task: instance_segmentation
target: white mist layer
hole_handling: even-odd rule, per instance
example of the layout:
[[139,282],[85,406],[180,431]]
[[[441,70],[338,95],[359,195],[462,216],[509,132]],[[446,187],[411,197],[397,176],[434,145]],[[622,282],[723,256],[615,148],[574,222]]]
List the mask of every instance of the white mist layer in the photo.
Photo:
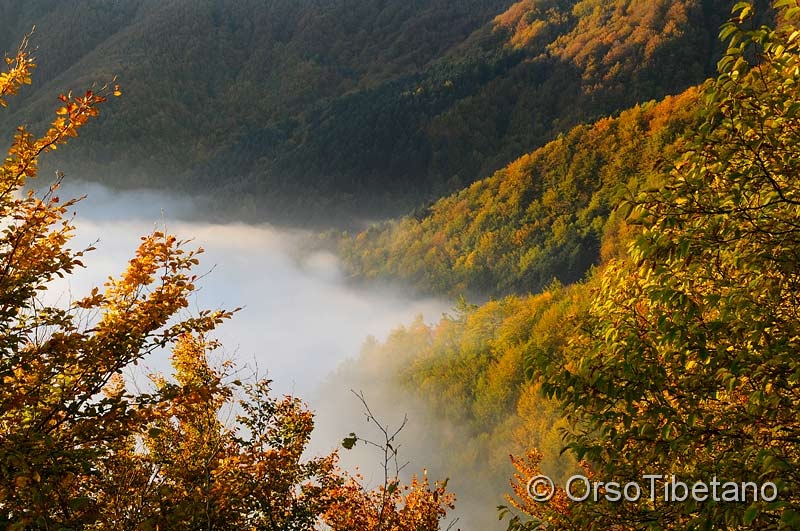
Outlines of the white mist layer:
[[[327,252],[301,253],[310,233],[260,226],[179,221],[192,215],[193,204],[150,191],[114,192],[95,184],[66,185],[59,193],[62,198],[88,195],[74,207],[76,234],[69,246],[76,250],[92,245],[96,248],[82,259],[87,267],[56,283],[46,296],[49,301],[60,298],[62,302],[84,296],[95,286],[102,288],[109,276],[118,277],[134,254],[142,236],[158,229],[192,241],[187,248],[204,247],[196,273],[203,274],[190,310],[244,307],[215,331],[214,337],[223,343],[218,359],[233,359],[239,367],[245,366],[244,378],[256,367],[259,375],[272,379],[274,395],[291,394],[307,402],[316,415],[316,425],[308,455],[322,455],[338,448],[344,467],[352,471],[358,467],[370,488],[382,483],[382,470],[379,454],[361,444],[351,452],[341,450],[340,441],[351,431],[378,441],[380,435],[364,419],[363,408],[349,389],[362,390],[379,420],[396,428],[407,412],[409,423],[400,435],[400,464],[410,462],[403,475],[418,474],[427,466],[431,481],[453,476],[450,487],[463,492],[450,519],[458,516],[457,528],[466,531],[499,529],[494,508],[500,500],[468,492],[470,478],[458,478],[458,471],[440,469],[443,457],[433,441],[437,430],[460,431],[457,426],[446,426],[428,415],[425,406],[395,387],[382,367],[366,367],[367,378],[352,378],[338,368],[345,362],[357,358],[368,335],[382,342],[390,332],[422,315],[426,321],[437,321],[452,305],[440,300],[414,298],[396,288],[360,288],[346,283],[337,257]],[[151,372],[170,373],[168,353],[159,353],[147,359],[130,374],[137,379]]]
[[[324,377],[346,359],[356,357],[365,338],[370,334],[383,339],[391,329],[421,314],[435,321],[447,309],[447,305],[435,299],[415,299],[393,289],[359,288],[346,284],[336,257],[328,252],[316,252],[304,256],[297,252],[307,233],[261,226],[174,221],[176,217],[187,213],[190,205],[150,192],[113,193],[97,185],[81,185],[73,195],[85,193],[89,196],[75,207],[76,236],[69,245],[74,249],[81,249],[95,242],[96,250],[88,253],[83,261],[86,267],[55,286],[49,297],[76,298],[88,293],[92,286],[102,286],[109,276],[118,276],[135,252],[141,236],[156,230],[165,230],[181,239],[193,239],[188,248],[204,247],[197,273],[208,273],[197,284],[200,291],[193,297],[191,310],[244,307],[220,327],[214,334],[223,343],[224,355],[251,367],[257,365],[259,373],[272,379],[275,393],[297,395],[307,401]],[[145,365],[159,371],[168,371],[168,360],[155,358],[146,361]],[[71,190],[61,190],[62,197],[69,197]]]

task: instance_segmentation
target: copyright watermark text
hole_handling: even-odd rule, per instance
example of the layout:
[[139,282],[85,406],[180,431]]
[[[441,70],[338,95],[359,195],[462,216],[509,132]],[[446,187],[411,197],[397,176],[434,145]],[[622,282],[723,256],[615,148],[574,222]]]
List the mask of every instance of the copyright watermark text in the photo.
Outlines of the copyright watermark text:
[[[631,481],[623,484],[615,481],[593,481],[582,475],[573,475],[566,482],[564,491],[569,500],[576,502],[594,501],[625,502],[636,502],[645,498],[651,501],[680,502],[691,500],[698,502],[712,501],[719,502],[736,502],[775,501],[778,496],[778,488],[773,482],[766,482],[759,485],[754,482],[745,482],[719,481],[715,475],[710,481],[699,481],[689,484],[681,481],[675,475],[645,474],[640,481]],[[556,494],[556,488],[550,477],[539,475],[530,479],[527,484],[527,492],[534,501],[547,502]]]

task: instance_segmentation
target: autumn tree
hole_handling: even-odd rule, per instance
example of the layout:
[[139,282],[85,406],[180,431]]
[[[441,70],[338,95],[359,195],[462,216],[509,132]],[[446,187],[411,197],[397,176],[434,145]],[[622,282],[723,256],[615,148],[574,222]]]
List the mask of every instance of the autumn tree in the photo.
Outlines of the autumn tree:
[[[507,531],[534,531],[547,528],[577,530],[581,528],[574,521],[572,502],[564,489],[554,483],[540,482],[535,483],[537,479],[544,477],[540,465],[543,455],[538,449],[531,449],[523,456],[511,456],[512,463],[516,471],[510,481],[511,493],[505,496],[509,506],[502,505],[498,507],[500,519],[508,518]],[[534,499],[533,495],[542,496],[542,500]],[[584,463],[584,473],[590,475]]]
[[[124,368],[167,345],[186,331],[207,332],[230,314],[223,312],[204,312],[197,317],[174,323],[169,320],[187,305],[195,277],[189,271],[197,263],[196,251],[186,250],[184,243],[159,231],[145,237],[123,276],[107,283],[105,291],[96,290],[64,307],[51,306],[40,296],[56,277],[64,277],[81,265],[82,252],[67,247],[74,228],[64,214],[76,201],[59,201],[57,181],[40,196],[24,189],[29,179],[36,177],[39,155],[55,150],[98,113],[98,107],[109,94],[120,95],[117,87],[107,87],[80,95],[63,95],[55,119],[45,133],[39,138],[20,126],[0,170],[0,375],[0,525],[6,529],[69,528],[94,520],[100,508],[96,494],[85,489],[96,472],[95,463],[106,454],[115,442],[130,432],[134,410],[132,402],[117,395],[101,396],[101,390]],[[5,59],[7,70],[0,75],[0,105],[29,81],[34,64],[25,40],[14,56]]]
[[706,87],[706,121],[665,185],[639,196],[631,220],[642,228],[626,259],[613,260],[599,278],[588,321],[572,342],[573,356],[548,375],[547,390],[560,400],[576,423],[569,448],[590,462],[601,481],[641,481],[644,474],[676,475],[684,483],[719,481],[775,483],[777,499],[748,499],[745,503],[705,500],[665,501],[662,491],[637,503],[585,503],[573,505],[574,519],[583,529],[634,528],[669,529],[800,528],[800,422],[797,414],[800,397],[800,301],[798,297],[800,277],[800,188],[796,179],[800,168],[800,8],[795,0],[775,0],[776,27],[752,27],[753,6],[743,1],[735,6],[733,19],[722,28],[721,36],[728,41],[728,52],[719,64],[719,77]]
[[[380,485],[372,489],[365,488],[360,475],[345,474],[341,483],[330,492],[331,504],[323,516],[324,523],[333,531],[431,531],[439,529],[439,523],[454,506],[455,496],[447,490],[447,481],[430,483],[425,470],[421,479],[415,475],[405,485],[399,476],[407,463],[400,465],[398,437],[407,424],[407,416],[396,429],[382,423],[373,412],[362,392],[353,392],[362,404],[367,423],[377,427],[378,438],[374,440],[352,433],[342,441],[343,448],[350,449],[360,443],[378,450],[382,457],[383,479]],[[451,521],[447,529],[451,529],[456,523]]]
[[[155,391],[147,397],[141,397],[136,435],[123,441],[102,461],[93,486],[103,509],[93,528],[122,530],[191,529],[217,530],[240,529],[283,531],[312,529],[330,504],[330,493],[343,483],[335,464],[336,454],[306,460],[302,458],[313,429],[313,415],[298,399],[291,397],[275,398],[269,395],[270,381],[261,379],[245,382],[232,378],[233,363],[226,362],[215,368],[209,363],[209,354],[218,345],[198,335],[185,333],[178,340],[172,354],[173,376],[152,375]],[[124,387],[114,381],[105,391],[110,396],[125,394]]]
[[[56,278],[67,276],[80,266],[85,250],[74,251],[68,246],[75,227],[65,215],[77,200],[61,201],[57,193],[61,177],[40,195],[25,186],[36,176],[39,156],[56,149],[93,118],[109,95],[121,95],[115,84],[77,96],[62,94],[55,120],[41,137],[20,126],[0,170],[0,467],[0,525],[3,529],[184,530],[206,529],[304,530],[347,519],[376,495],[348,496],[342,492],[358,483],[336,468],[336,454],[307,459],[304,455],[313,427],[313,414],[295,397],[270,397],[270,381],[256,378],[243,382],[233,377],[233,363],[210,364],[209,353],[218,346],[208,334],[232,312],[202,311],[190,318],[184,312],[197,277],[192,273],[202,249],[192,250],[173,236],[158,231],[145,236],[123,275],[60,307],[44,298]],[[391,506],[405,518],[396,530],[433,530],[451,500],[440,486],[430,490],[426,482],[395,486],[411,493],[403,504]],[[153,389],[132,392],[122,376],[123,371],[151,354],[172,351],[173,375],[153,375]],[[0,105],[29,82],[34,65],[26,40],[0,74]]]

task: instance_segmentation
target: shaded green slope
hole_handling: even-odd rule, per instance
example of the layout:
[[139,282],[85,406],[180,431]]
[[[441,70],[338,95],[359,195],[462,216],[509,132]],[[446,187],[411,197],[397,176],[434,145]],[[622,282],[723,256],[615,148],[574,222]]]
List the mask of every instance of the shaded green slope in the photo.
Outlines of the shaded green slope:
[[139,0],[119,3],[0,0],[0,44],[9,50],[34,23],[43,84],[34,92],[26,92],[21,110],[3,120],[42,125],[60,88],[82,89],[92,81],[118,75],[126,93],[103,117],[104,124],[87,132],[88,141],[62,155],[59,166],[119,187],[162,186],[184,193],[214,195],[208,209],[247,218],[319,223],[331,217],[350,220],[398,215],[423,202],[454,191],[495,170],[573,126],[685,88],[701,81],[711,72],[715,55],[714,35],[727,3],[720,0],[675,0],[668,2],[572,0],[512,2],[508,0],[423,0],[407,3],[360,0],[355,2],[311,0],[270,2],[211,0],[202,2]]

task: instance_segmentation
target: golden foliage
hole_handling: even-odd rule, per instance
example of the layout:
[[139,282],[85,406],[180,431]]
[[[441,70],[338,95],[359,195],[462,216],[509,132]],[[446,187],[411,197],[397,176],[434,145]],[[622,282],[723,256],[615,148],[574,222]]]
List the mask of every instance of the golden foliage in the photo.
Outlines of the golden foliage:
[[[198,278],[192,273],[202,249],[187,249],[187,242],[160,231],[144,236],[123,274],[64,307],[48,305],[40,296],[55,278],[69,275],[81,262],[84,252],[67,248],[75,229],[65,213],[77,200],[62,202],[56,194],[62,177],[41,196],[23,190],[27,179],[36,177],[39,157],[78,134],[78,130],[98,115],[98,106],[122,91],[114,84],[76,96],[62,94],[54,122],[39,138],[20,127],[0,168],[0,460],[0,528],[13,530],[50,529],[140,530],[193,529],[308,530],[325,520],[344,522],[347,514],[370,514],[374,500],[388,493],[363,492],[353,478],[336,469],[336,454],[308,459],[304,455],[313,427],[313,415],[298,398],[269,396],[270,381],[233,381],[233,363],[212,367],[207,354],[219,345],[206,335],[233,313],[228,311],[201,311],[193,317],[181,317]],[[391,529],[434,529],[452,500],[440,486],[429,489],[427,479],[404,486],[394,482],[379,521],[391,522]],[[153,375],[154,391],[130,393],[120,373],[151,353],[171,348],[174,377]],[[29,81],[33,62],[25,41],[0,78],[0,104]]]
[[357,476],[348,478],[345,483],[332,492],[332,504],[324,516],[325,523],[334,531],[395,531],[438,530],[439,520],[445,516],[448,509],[454,508],[454,495],[447,492],[445,483],[430,485],[426,474],[421,480],[415,475],[409,484],[403,486],[395,479],[386,486],[382,485],[375,489],[366,492],[361,484],[362,478]]

